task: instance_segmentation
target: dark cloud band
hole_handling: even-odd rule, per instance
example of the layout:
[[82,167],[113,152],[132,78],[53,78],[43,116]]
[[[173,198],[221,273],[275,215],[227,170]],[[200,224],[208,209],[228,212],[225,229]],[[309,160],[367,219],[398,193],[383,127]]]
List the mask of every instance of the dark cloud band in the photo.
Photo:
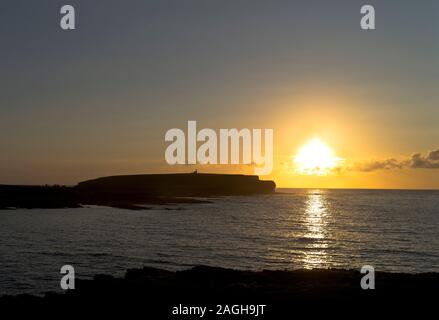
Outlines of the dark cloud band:
[[381,160],[368,161],[364,162],[359,162],[347,168],[350,171],[354,171],[369,172],[379,170],[401,169],[405,168],[422,169],[439,169],[439,149],[430,152],[426,155],[423,155],[420,153],[413,154],[410,158],[403,160],[399,160],[392,158]]

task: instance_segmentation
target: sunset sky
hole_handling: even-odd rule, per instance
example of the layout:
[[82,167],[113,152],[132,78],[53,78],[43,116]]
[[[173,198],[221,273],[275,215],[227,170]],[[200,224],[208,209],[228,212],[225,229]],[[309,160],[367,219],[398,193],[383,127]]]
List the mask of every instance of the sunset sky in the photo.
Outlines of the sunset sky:
[[[105,175],[165,172],[218,172],[253,173],[250,166],[205,167],[201,166],[169,166],[164,159],[166,145],[164,134],[171,128],[186,128],[188,120],[196,120],[201,128],[274,128],[274,171],[266,179],[274,179],[279,187],[380,188],[439,188],[439,152],[428,153],[439,149],[439,4],[438,0],[348,1],[261,1],[257,0],[213,1],[190,0],[158,1],[69,1],[76,9],[77,30],[64,32],[59,26],[60,8],[66,1],[45,0],[37,1],[5,0],[0,5],[0,129],[0,184],[74,184],[82,180]],[[301,147],[317,136],[342,160],[337,168],[324,175],[307,175],[296,171],[294,159]],[[360,9],[363,4],[373,4],[376,10],[376,31],[365,31],[360,28]]]

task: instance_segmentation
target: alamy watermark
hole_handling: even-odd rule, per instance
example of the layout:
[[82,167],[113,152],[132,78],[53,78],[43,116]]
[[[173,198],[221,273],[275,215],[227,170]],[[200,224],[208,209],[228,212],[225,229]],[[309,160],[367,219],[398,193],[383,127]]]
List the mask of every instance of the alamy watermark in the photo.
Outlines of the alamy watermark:
[[[60,14],[62,15],[60,22],[60,27],[64,30],[72,30],[76,29],[75,18],[76,18],[75,13],[75,8],[71,5],[63,5],[60,10]],[[375,10],[374,6],[370,5],[363,5],[360,10],[360,12],[363,16],[361,17],[360,24],[361,29],[366,30],[375,30]]]
[[361,273],[366,275],[361,278],[360,285],[363,290],[374,289],[375,289],[375,270],[373,266],[369,265],[364,265],[361,269]]
[[65,275],[61,277],[60,283],[60,287],[64,290],[68,290],[75,289],[75,271],[73,266],[69,265],[63,265],[61,268],[60,273]]
[[61,7],[60,12],[63,16],[61,18],[60,23],[60,27],[64,30],[72,30],[76,29],[75,18],[75,10],[73,6],[71,5],[65,5]]
[[215,130],[207,128],[202,129],[197,132],[197,121],[188,121],[187,126],[187,136],[183,130],[176,128],[171,129],[166,132],[165,137],[165,142],[172,142],[167,148],[165,152],[165,160],[169,165],[182,164],[222,165],[231,164],[236,165],[241,164],[254,166],[254,173],[257,175],[267,175],[271,173],[273,168],[273,129],[226,129],[220,129],[218,135]]

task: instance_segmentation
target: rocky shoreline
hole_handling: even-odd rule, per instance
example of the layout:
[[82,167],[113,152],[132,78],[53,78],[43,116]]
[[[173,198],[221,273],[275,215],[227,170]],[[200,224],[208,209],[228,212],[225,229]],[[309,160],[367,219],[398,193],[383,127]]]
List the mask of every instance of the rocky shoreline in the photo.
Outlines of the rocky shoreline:
[[[76,280],[76,288],[62,293],[49,293],[42,297],[24,295],[0,297],[0,306],[5,307],[22,307],[60,309],[78,306],[109,312],[124,310],[141,311],[150,315],[154,315],[154,319],[171,319],[173,307],[204,306],[209,310],[217,310],[218,306],[232,306],[265,305],[264,314],[257,317],[265,319],[281,319],[280,316],[288,315],[292,317],[300,310],[316,314],[345,313],[352,308],[359,308],[365,312],[376,310],[386,311],[393,314],[403,313],[407,310],[435,308],[439,286],[439,273],[412,274],[376,272],[376,290],[363,290],[360,285],[360,280],[365,275],[356,270],[324,269],[285,271],[244,271],[203,266],[199,266],[183,271],[170,271],[148,267],[128,270],[122,279],[106,275],[96,275],[93,280]],[[228,318],[213,312],[207,313],[202,318],[213,319],[251,319],[249,315],[242,317],[233,314]],[[181,319],[194,319],[200,317],[190,318],[181,317]]]

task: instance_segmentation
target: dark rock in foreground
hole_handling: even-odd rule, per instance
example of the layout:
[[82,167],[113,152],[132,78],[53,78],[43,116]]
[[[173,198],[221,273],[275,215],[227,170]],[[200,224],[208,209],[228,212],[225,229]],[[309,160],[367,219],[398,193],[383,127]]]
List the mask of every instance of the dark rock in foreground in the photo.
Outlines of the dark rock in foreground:
[[[64,310],[87,307],[103,313],[111,313],[115,311],[134,312],[141,312],[145,318],[162,319],[173,319],[172,311],[175,306],[206,306],[209,311],[203,318],[210,319],[251,319],[255,316],[243,315],[217,315],[218,305],[266,305],[264,315],[260,315],[257,319],[294,319],[302,311],[310,315],[350,315],[355,319],[361,314],[401,314],[410,311],[433,309],[436,305],[437,290],[439,290],[439,273],[415,274],[404,274],[377,272],[375,282],[376,290],[363,290],[360,286],[360,280],[364,275],[354,270],[323,270],[269,271],[253,272],[200,266],[186,271],[173,272],[152,268],[128,270],[124,278],[116,278],[109,276],[97,276],[92,280],[76,281],[76,289],[58,294],[48,294],[44,297],[23,296],[7,296],[0,298],[1,307],[14,307],[46,308]],[[188,317],[180,316],[181,319],[194,319],[199,317]]]

